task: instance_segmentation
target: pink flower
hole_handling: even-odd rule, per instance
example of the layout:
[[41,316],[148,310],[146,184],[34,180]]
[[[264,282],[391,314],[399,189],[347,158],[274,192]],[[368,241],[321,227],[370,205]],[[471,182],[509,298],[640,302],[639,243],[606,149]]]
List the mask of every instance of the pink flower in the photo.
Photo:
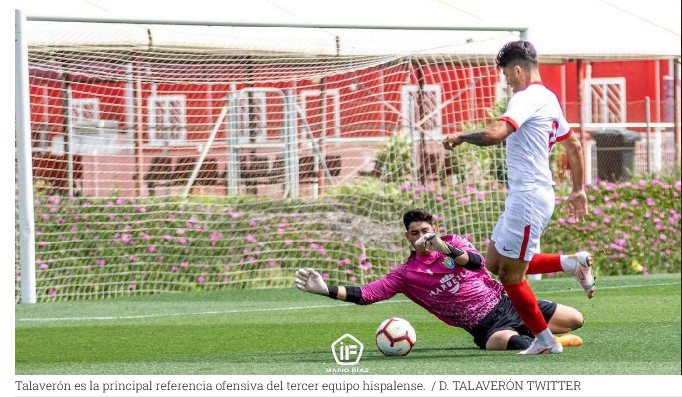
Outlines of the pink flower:
[[179,240],[178,238],[178,243],[183,244],[185,244],[187,241],[188,240],[184,238],[180,238]]
[[646,203],[647,205],[651,206],[655,205],[655,201],[651,198],[647,198]]
[[187,268],[188,266],[188,262],[181,262],[180,266],[183,268]]
[[176,266],[173,266],[171,270],[174,272],[176,272],[180,269]]
[[50,296],[54,296],[58,293],[54,290],[50,290],[49,293]]
[[127,287],[131,290],[135,290],[136,289],[136,285],[135,284],[131,284]]
[[148,252],[153,253],[155,250],[155,246],[151,246],[148,248]]
[[322,275],[321,275],[323,279],[327,279],[329,278],[329,274],[327,273],[322,273]]
[[41,264],[40,267],[41,270],[45,270],[49,269],[49,266],[46,264]]
[[254,236],[250,235],[252,234],[248,234],[247,233],[246,238],[249,243],[253,243],[257,242],[257,241]]
[[350,277],[349,280],[350,281],[354,283],[358,280],[357,279],[356,277]]
[[206,280],[205,279],[204,277],[198,277],[197,280],[197,282],[201,284],[202,283]]
[[176,234],[181,235],[185,233],[185,230],[180,228],[176,230]]
[[284,244],[288,246],[288,245],[292,245],[293,241],[291,240],[286,240],[285,239]]

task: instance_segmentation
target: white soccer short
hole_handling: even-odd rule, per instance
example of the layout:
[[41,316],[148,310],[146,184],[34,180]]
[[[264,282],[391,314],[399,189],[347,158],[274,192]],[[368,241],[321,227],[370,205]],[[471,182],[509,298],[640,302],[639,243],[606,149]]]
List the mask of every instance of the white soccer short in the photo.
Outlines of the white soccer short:
[[552,186],[538,188],[531,191],[511,192],[505,202],[505,209],[498,222],[492,234],[492,239],[499,254],[511,258],[530,261],[535,253],[539,251],[540,238],[553,213],[555,205],[555,195]]

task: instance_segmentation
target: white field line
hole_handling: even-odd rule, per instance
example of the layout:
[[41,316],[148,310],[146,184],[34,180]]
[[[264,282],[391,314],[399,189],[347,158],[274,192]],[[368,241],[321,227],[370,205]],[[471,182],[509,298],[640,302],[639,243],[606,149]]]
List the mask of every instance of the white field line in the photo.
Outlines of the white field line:
[[[335,308],[354,307],[349,304],[338,303],[336,304],[296,306],[277,308],[266,308],[244,309],[180,313],[149,314],[141,315],[119,316],[70,317],[36,318],[24,318],[16,319],[20,322],[44,322],[67,321],[81,321],[143,319],[166,317],[193,316],[242,313],[300,310],[324,308]],[[666,283],[644,284],[606,287],[600,287],[596,290],[634,288],[656,286],[681,285],[678,281],[673,283]],[[537,295],[574,292],[580,289],[571,289],[567,290],[543,291],[536,292]],[[411,302],[410,300],[404,299],[396,299],[374,303],[377,304],[391,304]]]

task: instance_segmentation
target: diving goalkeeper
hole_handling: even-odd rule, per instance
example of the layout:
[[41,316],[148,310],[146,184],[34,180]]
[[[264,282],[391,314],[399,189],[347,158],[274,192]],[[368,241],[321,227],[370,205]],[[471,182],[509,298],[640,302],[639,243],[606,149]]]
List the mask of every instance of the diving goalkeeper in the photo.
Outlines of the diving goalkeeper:
[[[405,263],[374,282],[360,287],[327,285],[317,271],[310,268],[297,270],[295,280],[297,288],[304,291],[362,305],[366,305],[389,299],[397,293],[401,293],[449,325],[462,328],[472,335],[477,346],[489,350],[523,350],[528,348],[534,337],[530,330],[525,326],[506,295],[501,283],[491,278],[485,267],[482,255],[465,239],[456,235],[438,236],[433,223],[433,216],[422,209],[414,209],[404,213],[403,220],[406,230],[405,237],[415,249]],[[538,304],[553,334],[566,334],[555,337],[564,346],[575,346],[583,343],[579,337],[567,333],[583,326],[583,316],[577,309],[542,299]],[[577,270],[580,266],[589,267],[593,258],[588,252],[580,252],[574,255],[563,255],[559,258],[563,269],[576,277],[580,274]]]

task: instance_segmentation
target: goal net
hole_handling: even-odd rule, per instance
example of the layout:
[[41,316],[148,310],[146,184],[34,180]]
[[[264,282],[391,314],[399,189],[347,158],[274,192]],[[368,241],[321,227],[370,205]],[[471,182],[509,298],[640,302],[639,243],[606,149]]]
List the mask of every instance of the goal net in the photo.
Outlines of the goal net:
[[[493,59],[502,44],[519,38],[515,31],[473,31],[277,28],[48,22],[28,22],[24,36],[28,43],[35,230],[35,263],[38,300],[78,299],[165,292],[239,288],[291,287],[295,268],[313,267],[334,284],[364,284],[377,278],[404,262],[410,248],[404,237],[403,212],[421,207],[432,213],[441,234],[460,233],[484,251],[503,202],[506,185],[502,147],[481,148],[465,145],[449,155],[439,142],[450,132],[471,130],[490,123],[504,108],[506,91]],[[20,301],[21,271],[16,257],[16,301]]]

